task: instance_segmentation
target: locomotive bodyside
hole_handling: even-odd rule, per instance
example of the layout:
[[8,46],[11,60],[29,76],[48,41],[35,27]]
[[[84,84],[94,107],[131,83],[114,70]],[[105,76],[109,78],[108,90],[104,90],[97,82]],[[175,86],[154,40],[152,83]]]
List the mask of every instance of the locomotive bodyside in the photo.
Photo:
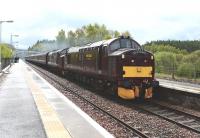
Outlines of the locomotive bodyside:
[[108,92],[113,92],[119,96],[124,99],[133,99],[141,97],[146,99],[147,98],[151,98],[153,94],[153,87],[159,84],[154,78],[155,70],[155,63],[153,54],[150,53],[142,49],[142,47],[134,40],[128,37],[127,38],[121,37],[101,41],[93,43],[89,45],[78,47],[73,47],[38,55],[32,56],[27,58],[29,61],[41,64],[44,64],[50,67],[55,69],[60,72],[64,75],[65,74],[81,81],[85,82],[94,86],[105,90]]
[[60,62],[60,54],[61,50],[54,50],[56,51],[49,52],[47,55],[47,61],[46,61],[48,65],[49,66],[53,68],[58,68],[60,63],[59,60]]

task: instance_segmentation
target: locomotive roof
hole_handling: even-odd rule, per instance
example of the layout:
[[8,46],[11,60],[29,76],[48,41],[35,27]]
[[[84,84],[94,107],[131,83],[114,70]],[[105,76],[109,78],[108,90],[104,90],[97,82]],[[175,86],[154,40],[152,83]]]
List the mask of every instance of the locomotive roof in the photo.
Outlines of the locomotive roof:
[[80,49],[84,49],[89,48],[98,47],[102,45],[110,45],[113,41],[124,38],[125,37],[120,37],[118,38],[114,38],[106,40],[104,40],[96,42],[86,45],[74,47],[70,47],[68,50],[68,54],[69,53],[79,52]]
[[120,49],[111,53],[111,54],[108,55],[110,56],[115,56],[120,55],[125,52],[128,51],[133,50],[130,48],[123,48],[125,49]]
[[68,49],[68,53],[71,53],[78,52],[81,47],[71,47]]
[[93,43],[87,46],[86,46],[82,48],[86,48],[97,47],[103,45],[108,45],[112,42],[117,39],[120,39],[118,38],[111,38],[113,39],[104,40],[96,42]]
[[60,52],[63,50],[61,49],[57,50],[56,50],[49,52],[49,54],[47,55],[49,55]]
[[80,52],[78,51],[81,49],[90,48],[97,47],[103,45],[108,45],[112,42],[117,39],[120,39],[118,38],[111,38],[113,39],[99,41],[97,42],[92,43],[88,45],[85,45],[77,47],[71,47],[68,49],[68,53]]
[[47,54],[45,53],[40,53],[38,54],[39,53],[28,56],[29,57],[42,56]]

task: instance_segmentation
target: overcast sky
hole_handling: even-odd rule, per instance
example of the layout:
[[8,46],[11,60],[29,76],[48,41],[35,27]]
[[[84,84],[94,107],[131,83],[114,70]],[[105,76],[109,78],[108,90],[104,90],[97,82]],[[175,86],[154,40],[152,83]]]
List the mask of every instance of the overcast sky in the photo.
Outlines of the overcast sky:
[[95,23],[104,24],[108,27],[106,28],[120,31],[124,31],[128,30],[132,35],[135,40],[142,44],[148,41],[162,39],[162,40],[173,39],[187,40],[200,39],[200,0],[124,0],[0,0],[0,20],[14,20],[14,23],[2,23],[2,41],[9,43],[11,33],[19,35],[19,38],[13,38],[14,41],[18,41],[19,43],[17,47],[25,49],[26,48],[33,45],[37,40],[48,39],[54,39],[60,29],[67,31],[71,29],[75,30],[77,28],[90,23]]

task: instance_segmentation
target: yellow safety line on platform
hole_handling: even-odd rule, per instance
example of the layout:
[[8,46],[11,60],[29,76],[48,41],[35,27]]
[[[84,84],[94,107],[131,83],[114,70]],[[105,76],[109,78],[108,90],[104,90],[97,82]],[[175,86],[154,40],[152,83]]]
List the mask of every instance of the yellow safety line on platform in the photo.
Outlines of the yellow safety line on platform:
[[32,93],[36,104],[41,117],[41,119],[43,123],[46,133],[47,137],[50,138],[71,138],[70,134],[69,133],[65,128],[62,123],[59,119],[57,115],[57,114],[53,108],[47,101],[43,93],[42,94],[42,90],[33,79],[32,77],[32,73],[31,73],[26,70],[26,74],[28,75],[25,75],[26,80]]

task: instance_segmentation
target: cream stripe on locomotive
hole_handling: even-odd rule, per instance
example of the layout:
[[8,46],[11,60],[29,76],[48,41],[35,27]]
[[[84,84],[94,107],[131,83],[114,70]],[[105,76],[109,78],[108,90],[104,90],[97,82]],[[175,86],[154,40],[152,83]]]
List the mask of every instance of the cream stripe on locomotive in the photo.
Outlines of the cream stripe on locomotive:
[[151,66],[123,66],[123,70],[124,72],[123,77],[152,77],[152,73],[153,69]]

